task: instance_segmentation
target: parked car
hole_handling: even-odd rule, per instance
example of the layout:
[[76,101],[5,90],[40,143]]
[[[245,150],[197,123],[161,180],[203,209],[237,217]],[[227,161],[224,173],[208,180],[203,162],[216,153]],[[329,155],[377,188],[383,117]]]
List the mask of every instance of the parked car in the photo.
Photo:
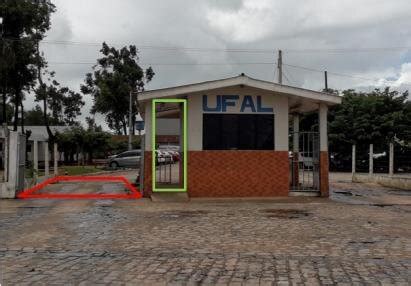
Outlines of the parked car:
[[164,155],[161,151],[156,150],[156,164],[158,165],[166,163],[166,159]]
[[174,162],[172,154],[168,151],[162,150],[158,150],[162,156],[165,160],[165,163],[168,164],[172,164]]
[[178,162],[180,159],[180,155],[179,151],[180,147],[176,145],[160,145],[159,148],[160,151],[163,152],[164,152],[172,157],[172,162]]
[[140,166],[141,154],[141,150],[129,150],[131,151],[126,151],[117,155],[109,156],[109,160],[108,164],[111,168],[126,167],[138,167]]

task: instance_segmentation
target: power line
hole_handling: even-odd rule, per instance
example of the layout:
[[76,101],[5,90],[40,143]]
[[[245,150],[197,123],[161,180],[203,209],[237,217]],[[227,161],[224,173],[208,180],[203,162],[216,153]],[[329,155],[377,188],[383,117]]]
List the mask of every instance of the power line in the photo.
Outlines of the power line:
[[[146,63],[139,63],[140,65],[165,66],[197,66],[218,65],[222,65],[220,66],[227,65],[272,65],[277,63],[267,62],[240,62],[234,63],[236,62],[226,63],[218,63],[214,62],[210,63],[152,63],[148,62]],[[95,65],[98,63],[94,62],[54,62],[50,61],[52,62],[48,62],[49,64],[64,65]]]
[[[276,62],[236,62],[224,63],[220,62],[200,63],[154,63],[147,62],[145,63],[140,63],[140,65],[149,66],[218,66],[241,65],[276,65]],[[347,77],[360,80],[367,81],[379,82],[383,82],[387,84],[393,84],[393,82],[382,79],[374,78],[369,78],[355,75],[347,74],[336,72],[327,71],[328,73],[336,76]],[[324,70],[321,70],[309,67],[283,63],[283,66],[319,73],[324,73]],[[54,62],[50,61],[49,64],[56,65],[96,65],[96,62]],[[295,82],[294,80],[290,81],[290,76],[289,75],[287,79],[288,83]],[[411,86],[411,84],[403,83],[401,85]]]
[[[347,74],[335,72],[331,72],[327,70],[327,71],[328,74],[332,74],[337,76],[346,77],[363,80],[367,81],[382,82],[390,84],[393,84],[393,82],[382,79],[372,78],[370,78],[359,76]],[[308,67],[305,67],[296,65],[286,64],[282,64],[289,67],[290,67],[304,70],[321,73],[324,73],[324,70],[320,70]],[[403,83],[402,84],[402,85],[411,86],[411,84]]]
[[[289,53],[328,53],[333,54],[356,53],[385,52],[394,52],[411,50],[411,46],[394,46],[390,47],[380,47],[336,48],[305,48],[299,49],[285,48],[281,48],[282,51]],[[213,48],[191,47],[168,46],[146,45],[135,45],[139,49],[169,51],[199,52],[217,52],[240,53],[272,53],[279,48],[266,49],[250,48]],[[102,43],[92,42],[71,41],[55,40],[54,41],[48,40],[43,40],[39,43],[50,45],[63,45],[86,46],[92,46],[101,47]],[[25,38],[9,38],[2,38],[11,41],[36,41],[35,39]],[[124,43],[112,43],[115,45],[119,45],[126,46],[131,44]]]

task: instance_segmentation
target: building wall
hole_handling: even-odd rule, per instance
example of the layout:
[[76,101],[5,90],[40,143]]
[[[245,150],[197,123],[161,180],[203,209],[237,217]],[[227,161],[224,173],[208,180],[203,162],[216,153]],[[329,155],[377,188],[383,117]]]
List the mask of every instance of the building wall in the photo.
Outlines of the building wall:
[[[239,95],[241,100],[245,95],[260,96],[263,98],[265,106],[269,106],[273,108],[275,117],[274,136],[274,144],[273,148],[277,151],[288,151],[288,112],[289,108],[288,97],[284,95],[271,93],[266,91],[248,87],[233,87],[221,89],[211,90],[207,92],[191,94],[187,95],[188,107],[187,119],[188,145],[188,151],[198,151],[203,150],[202,142],[203,142],[203,120],[202,96],[207,95],[210,100],[210,104],[213,104],[212,100],[218,95]],[[145,102],[145,126],[146,134],[151,134],[151,102]],[[151,135],[149,136],[145,136],[145,151],[151,151]],[[230,113],[237,113],[234,111]]]
[[[288,156],[289,144],[289,98],[285,95],[270,93],[266,91],[248,87],[238,87],[211,90],[207,92],[187,95],[188,103],[187,125],[188,137],[188,196],[193,197],[256,197],[287,196],[289,191],[289,160]],[[259,96],[263,98],[264,106],[272,107],[275,118],[274,131],[274,143],[273,150],[258,151],[226,150],[217,151],[203,150],[203,94],[210,100],[210,106],[215,106],[214,98],[218,95],[239,95],[241,101],[244,95]],[[328,154],[323,146],[320,159],[320,190],[322,196],[328,196]],[[146,137],[145,180],[145,196],[149,196],[151,192],[151,136]],[[145,124],[148,135],[151,130],[151,103],[145,103]],[[239,113],[235,108],[225,113]],[[322,119],[326,113],[322,112]],[[324,138],[322,145],[326,145]],[[325,128],[321,125],[323,133]]]
[[[189,197],[261,197],[288,196],[289,186],[289,172],[288,151],[188,151],[188,188],[187,192]],[[150,197],[152,193],[152,169],[151,152],[145,151],[144,197]]]
[[259,197],[288,196],[289,186],[289,173],[288,152],[284,151],[190,151],[188,161],[188,195],[191,197]]

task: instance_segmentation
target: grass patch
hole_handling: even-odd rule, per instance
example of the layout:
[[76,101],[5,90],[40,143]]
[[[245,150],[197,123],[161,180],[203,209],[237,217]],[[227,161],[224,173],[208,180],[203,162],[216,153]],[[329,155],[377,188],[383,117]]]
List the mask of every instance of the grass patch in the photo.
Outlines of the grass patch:
[[59,169],[59,174],[64,175],[80,175],[94,173],[102,171],[102,169],[95,166],[65,166],[60,168]]

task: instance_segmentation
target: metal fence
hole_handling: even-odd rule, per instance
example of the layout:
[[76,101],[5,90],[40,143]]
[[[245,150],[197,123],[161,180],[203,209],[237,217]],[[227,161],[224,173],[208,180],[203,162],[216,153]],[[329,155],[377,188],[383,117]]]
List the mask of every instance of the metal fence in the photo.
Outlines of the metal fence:
[[[299,138],[292,140],[291,152],[289,156],[290,160],[290,190],[306,191],[319,190],[319,158],[320,154],[319,141],[319,132],[297,132],[291,134],[293,138]],[[294,145],[298,142],[298,146]]]

